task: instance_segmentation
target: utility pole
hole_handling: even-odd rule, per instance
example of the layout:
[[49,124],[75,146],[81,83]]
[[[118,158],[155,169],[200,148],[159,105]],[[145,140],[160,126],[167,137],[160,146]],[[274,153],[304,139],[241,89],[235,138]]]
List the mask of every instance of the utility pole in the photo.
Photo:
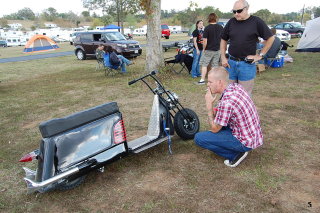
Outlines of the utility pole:
[[301,26],[303,24],[303,20],[304,12],[305,4],[304,4],[302,12],[301,20],[300,24],[301,22]]
[[[120,27],[120,13],[119,4],[119,0],[116,0],[117,15],[118,28],[119,27]],[[117,30],[120,32],[120,28]]]

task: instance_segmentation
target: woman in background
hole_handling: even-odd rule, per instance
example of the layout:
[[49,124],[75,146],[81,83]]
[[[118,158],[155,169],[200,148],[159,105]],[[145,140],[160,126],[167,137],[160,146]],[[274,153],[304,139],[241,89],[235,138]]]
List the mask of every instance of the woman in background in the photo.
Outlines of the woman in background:
[[200,77],[201,75],[200,71],[200,67],[199,63],[201,56],[203,48],[203,35],[204,29],[203,22],[202,20],[198,20],[196,23],[196,29],[192,32],[194,48],[193,53],[193,62],[192,66],[191,75],[193,78]]

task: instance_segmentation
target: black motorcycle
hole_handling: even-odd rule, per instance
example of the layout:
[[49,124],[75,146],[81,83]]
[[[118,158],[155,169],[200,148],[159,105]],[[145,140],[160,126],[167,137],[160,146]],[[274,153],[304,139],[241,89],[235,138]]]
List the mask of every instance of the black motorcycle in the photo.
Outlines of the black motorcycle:
[[[171,152],[171,136],[175,132],[183,139],[192,139],[199,130],[200,124],[197,114],[193,111],[182,106],[176,94],[168,90],[166,90],[160,81],[156,76],[156,71],[151,72],[151,73],[129,82],[129,86],[139,81],[143,81],[154,95],[147,134],[132,141],[127,141],[126,133],[122,115],[116,102],[107,103],[61,118],[52,119],[41,123],[39,127],[42,137],[40,144],[40,148],[31,152],[20,159],[20,162],[26,162],[34,160],[38,160],[38,169],[34,171],[24,167],[26,175],[24,179],[26,181],[29,193],[36,192],[46,192],[55,189],[65,190],[74,188],[83,182],[87,173],[93,170],[104,171],[104,166],[131,153],[138,153],[149,148],[168,140],[169,151]],[[155,82],[155,89],[148,83],[147,78],[152,78]]]

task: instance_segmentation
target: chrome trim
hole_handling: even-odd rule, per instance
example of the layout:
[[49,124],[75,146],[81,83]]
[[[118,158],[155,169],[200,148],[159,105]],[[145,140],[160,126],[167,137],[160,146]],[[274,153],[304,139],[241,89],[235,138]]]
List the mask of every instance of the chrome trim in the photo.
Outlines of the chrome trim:
[[54,183],[60,180],[78,172],[79,170],[80,169],[76,167],[72,169],[63,173],[57,175],[44,181],[40,182],[36,182],[27,177],[24,178],[27,184],[28,194],[32,193],[38,190],[43,188],[44,187]]

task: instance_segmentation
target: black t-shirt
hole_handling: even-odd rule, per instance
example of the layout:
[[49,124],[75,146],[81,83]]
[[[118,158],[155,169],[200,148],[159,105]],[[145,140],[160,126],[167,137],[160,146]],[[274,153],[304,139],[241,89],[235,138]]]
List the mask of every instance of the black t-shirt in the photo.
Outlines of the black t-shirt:
[[207,38],[207,43],[206,50],[217,51],[220,49],[221,34],[223,30],[223,28],[221,25],[217,24],[209,24],[205,29],[204,31],[203,38]]
[[203,32],[205,31],[201,30],[195,29],[192,34],[193,38],[197,38],[196,41],[197,45],[199,50],[203,50]]
[[249,18],[243,21],[239,21],[234,18],[230,19],[226,25],[221,36],[222,39],[226,41],[230,40],[230,45],[228,50],[229,54],[235,57],[240,58],[244,58],[249,55],[256,55],[256,44],[258,37],[262,37],[265,41],[273,35],[271,31],[267,25],[258,17],[254,16],[250,16]]

